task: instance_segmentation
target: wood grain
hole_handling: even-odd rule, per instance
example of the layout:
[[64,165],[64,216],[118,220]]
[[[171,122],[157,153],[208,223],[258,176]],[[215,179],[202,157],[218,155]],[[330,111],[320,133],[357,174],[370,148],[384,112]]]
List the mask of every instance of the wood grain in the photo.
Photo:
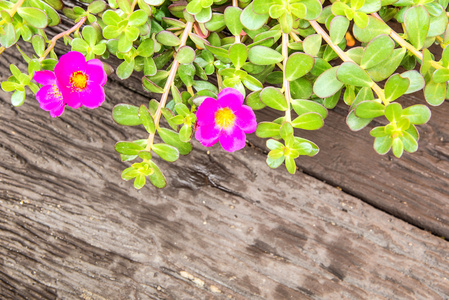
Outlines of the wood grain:
[[[111,79],[106,88],[107,100],[99,109],[67,109],[61,118],[51,119],[31,96],[21,108],[11,108],[8,93],[0,93],[0,299],[332,299],[338,298],[353,299],[447,299],[449,292],[449,250],[447,242],[381,211],[321,181],[302,173],[291,176],[282,170],[268,170],[260,149],[248,148],[234,154],[226,153],[217,146],[207,150],[195,142],[192,154],[172,164],[159,162],[168,179],[169,187],[161,191],[149,186],[137,191],[120,179],[120,171],[128,165],[120,161],[113,148],[117,140],[130,140],[144,136],[143,129],[117,126],[110,117],[112,106],[120,102],[138,104],[147,102],[148,98],[123,87],[123,83]],[[11,62],[17,60],[16,53],[8,51],[0,56],[2,70]],[[5,78],[3,71],[0,80]]]

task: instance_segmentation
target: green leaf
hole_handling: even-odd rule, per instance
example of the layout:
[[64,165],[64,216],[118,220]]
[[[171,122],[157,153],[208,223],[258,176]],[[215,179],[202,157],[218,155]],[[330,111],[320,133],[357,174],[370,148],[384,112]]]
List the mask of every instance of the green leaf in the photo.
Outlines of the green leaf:
[[181,155],[186,155],[190,153],[192,149],[192,147],[191,143],[183,142],[181,141],[177,132],[164,128],[158,128],[157,131],[162,140],[166,143],[172,146],[176,147]]
[[126,79],[130,77],[134,69],[135,61],[133,60],[132,59],[129,63],[125,61],[122,62],[118,67],[116,71],[117,76],[121,79]]
[[243,11],[240,16],[240,20],[243,26],[250,30],[257,30],[261,28],[268,20],[269,16],[268,13],[262,14],[258,14],[253,11],[253,3],[251,2]]
[[[150,166],[153,171],[153,173],[148,176],[151,182],[155,187],[160,188],[164,188],[166,185],[166,181],[165,177],[160,170],[158,166],[151,161],[149,161]],[[149,0],[144,0],[147,1]]]
[[309,112],[300,115],[292,121],[292,123],[293,127],[306,130],[316,130],[321,128],[324,124],[324,123],[323,119],[321,115],[315,112]]
[[291,104],[294,110],[298,115],[302,115],[302,114],[311,112],[315,112],[321,115],[322,119],[324,119],[327,117],[328,113],[327,109],[322,105],[314,101],[308,100],[303,100],[299,99],[301,100],[293,100],[292,99]]
[[136,189],[140,189],[145,185],[146,181],[146,179],[144,175],[139,173],[135,178],[134,182],[133,184]]
[[369,22],[369,17],[365,13],[358,11],[354,13],[354,23],[360,28],[366,28]]
[[338,91],[338,92],[331,96],[324,99],[323,104],[327,109],[333,109],[337,105],[339,100],[341,96],[341,90]]
[[3,26],[4,33],[2,34],[0,34],[0,43],[3,47],[8,48],[12,46],[15,43],[16,39],[16,32],[13,24],[9,23],[8,23]]
[[447,88],[447,84],[445,83],[438,83],[431,81],[425,86],[424,91],[424,95],[427,102],[428,103],[433,106],[437,106],[441,105],[444,101],[446,96]]
[[277,63],[282,61],[283,59],[283,55],[278,52],[277,51],[267,47],[258,45],[253,47],[249,50],[248,56],[250,61],[254,64],[259,65],[269,65]]
[[224,15],[220,13],[213,13],[212,16],[211,20],[206,23],[205,24],[206,29],[210,31],[211,32],[219,32],[223,30],[226,27],[224,19]]
[[281,125],[276,123],[270,122],[262,122],[258,124],[256,131],[256,135],[260,138],[267,138],[279,136],[280,132],[280,129]]
[[176,35],[169,31],[164,31],[166,30],[159,32],[156,36],[156,40],[163,45],[168,46],[178,46],[181,42],[181,41]]
[[449,81],[449,69],[443,68],[435,70],[432,76],[432,81],[436,82],[437,83],[444,83],[448,81]]
[[400,138],[397,138],[393,139],[392,147],[392,151],[394,155],[398,158],[400,158],[402,156],[404,148],[403,145],[402,140]]
[[366,100],[368,101],[363,101],[358,104],[355,109],[356,116],[360,118],[372,119],[377,117],[382,116],[385,114],[385,106],[382,104],[378,102],[370,100]]
[[308,99],[313,93],[312,83],[308,80],[303,77],[301,78],[300,78],[290,82],[290,88],[291,96],[295,99]]
[[393,101],[403,95],[408,89],[410,84],[410,80],[407,78],[403,78],[398,74],[396,74],[392,76],[386,81],[385,88],[384,87],[386,100],[390,102]]
[[246,45],[245,45],[241,43],[236,43],[238,44],[233,44],[229,49],[229,57],[234,66],[238,69],[240,69],[245,63],[247,59],[248,55],[248,51]]
[[414,70],[410,70],[403,73],[401,75],[402,78],[408,78],[410,82],[410,84],[405,94],[408,94],[413,93],[422,89],[425,85],[425,81],[423,77],[418,71]]
[[128,181],[134,178],[140,174],[140,172],[136,169],[134,167],[130,167],[122,171],[121,175],[122,179]]
[[313,92],[320,98],[327,98],[335,94],[341,89],[344,84],[337,79],[337,72],[339,67],[334,67],[327,70],[320,75],[316,80],[313,87]]
[[34,35],[32,38],[31,43],[32,41],[33,48],[36,54],[40,57],[41,57],[45,50],[45,45],[46,47],[45,41],[43,37],[39,35]]
[[307,9],[306,11],[306,15],[304,18],[304,19],[309,20],[313,20],[317,19],[320,15],[322,10],[322,6],[320,1],[316,0],[302,0],[300,3],[304,5]]
[[389,34],[391,30],[390,27],[383,22],[369,15],[368,20],[369,20],[368,25],[364,28],[359,28],[356,23],[353,28],[354,37],[361,42],[367,43],[369,42],[376,37],[382,34]]
[[259,96],[261,101],[266,105],[274,109],[282,111],[286,111],[288,109],[288,105],[286,100],[284,96],[280,91],[279,89],[272,87],[267,87],[262,90]]
[[306,54],[299,53],[295,53],[290,55],[286,63],[284,73],[285,71],[285,76],[288,81],[293,81],[305,75],[313,68],[314,62],[314,58]]
[[246,97],[246,104],[254,110],[259,110],[267,106],[262,102],[261,102],[259,97],[260,93],[260,91],[256,91],[251,93]]
[[191,140],[192,135],[193,131],[191,126],[185,125],[184,124],[181,128],[181,129],[179,132],[179,137],[182,142],[187,142]]
[[179,157],[179,152],[177,148],[173,146],[166,144],[154,144],[153,143],[152,150],[163,159],[169,162],[173,162],[177,160]]
[[401,118],[402,112],[402,106],[398,103],[390,103],[385,109],[385,115],[388,120],[392,123],[394,122],[398,122]]
[[129,16],[128,21],[128,25],[131,26],[135,26],[137,27],[142,25],[145,24],[148,18],[148,15],[142,10],[136,10]]
[[102,18],[103,22],[107,25],[110,25],[117,26],[118,23],[122,21],[122,19],[115,11],[111,10],[108,10],[103,13]]
[[345,84],[350,85],[362,87],[370,87],[373,82],[366,71],[365,71],[356,64],[352,62],[345,62],[340,65],[336,74],[338,80],[339,80]]
[[313,34],[311,35],[306,37],[303,42],[303,46],[304,52],[312,56],[317,56],[321,46],[322,39],[321,35],[317,34]]
[[155,125],[153,119],[150,114],[148,110],[145,106],[146,105],[141,105],[139,109],[139,118],[142,124],[145,128],[148,133],[154,134],[156,130]]
[[358,131],[366,127],[372,120],[371,118],[360,118],[356,116],[355,111],[356,110],[351,110],[347,116],[346,119],[346,123],[351,130],[354,131]]
[[224,20],[230,32],[235,36],[240,35],[241,32],[243,28],[243,26],[240,20],[240,17],[242,13],[242,11],[239,7],[229,6],[225,9],[224,14]]
[[329,27],[329,34],[331,38],[331,40],[334,44],[338,44],[342,41],[345,36],[345,35],[348,30],[350,22],[349,21],[346,17],[341,16],[337,16],[332,19],[332,20]]
[[34,27],[41,29],[46,27],[48,23],[48,18],[44,11],[40,9],[32,7],[20,7],[17,9],[17,13],[29,24]]
[[199,13],[195,15],[195,19],[200,23],[205,23],[211,20],[212,16],[212,11],[211,7],[205,7],[207,8],[202,8],[202,9]]
[[430,119],[431,115],[431,111],[430,110],[427,106],[421,104],[417,104],[406,108],[402,110],[402,116],[408,118],[411,124],[414,124],[419,125],[427,123]]
[[283,156],[279,157],[281,158],[274,159],[270,157],[267,157],[267,161],[266,159],[267,164],[269,167],[274,169],[279,167],[284,161],[285,157]]
[[142,124],[142,123],[139,117],[139,108],[135,106],[126,104],[119,104],[113,107],[112,116],[114,120],[114,121],[121,125],[130,126],[134,126]]
[[16,107],[20,106],[24,103],[26,94],[25,91],[16,90],[12,95],[11,98],[11,104]]
[[131,12],[131,5],[129,0],[115,0],[120,9],[126,14],[129,15]]
[[105,2],[101,0],[96,0],[98,1],[94,1],[88,5],[88,7],[87,11],[92,14],[97,14],[105,10],[106,8],[106,4]]
[[146,90],[147,90],[151,92],[158,93],[163,93],[164,91],[165,90],[161,87],[160,87],[153,82],[145,76],[142,78],[143,86]]
[[389,36],[385,35],[380,35],[369,42],[364,51],[361,61],[360,67],[366,69],[373,67],[381,63],[387,59],[392,53],[394,49],[394,43]]
[[295,174],[296,170],[296,165],[294,160],[295,159],[289,156],[286,156],[285,159],[285,163],[287,171],[291,174]]
[[283,139],[286,141],[293,137],[294,131],[293,127],[291,126],[293,125],[288,122],[286,122],[281,125],[279,133],[282,139]]
[[395,49],[389,58],[378,65],[366,70],[374,81],[379,81],[383,80],[387,78],[396,71],[400,64],[406,52],[404,48]]
[[429,30],[430,20],[429,14],[426,9],[422,5],[418,5],[408,8],[404,15],[404,21],[405,31],[407,38],[416,49],[420,50],[423,46]]
[[386,154],[390,150],[393,143],[393,141],[391,137],[387,135],[388,136],[376,137],[374,143],[374,148],[377,153],[382,155]]
[[270,139],[266,141],[266,146],[271,150],[282,150],[284,147],[284,145],[280,142],[273,139]]
[[178,52],[175,57],[178,62],[182,64],[189,64],[193,62],[195,58],[196,57],[195,52],[191,47],[187,46],[182,46],[184,47],[179,48]]
[[252,91],[257,91],[262,89],[263,88],[263,84],[258,80],[254,77],[250,75],[247,75],[242,81],[246,88],[247,88]]
[[136,143],[132,142],[119,142],[115,145],[115,149],[118,153],[128,155],[138,155],[138,153],[142,150],[144,150],[144,147],[141,146]]
[[416,152],[418,149],[418,145],[417,140],[408,132],[403,130],[401,138],[403,145],[404,150],[410,153]]

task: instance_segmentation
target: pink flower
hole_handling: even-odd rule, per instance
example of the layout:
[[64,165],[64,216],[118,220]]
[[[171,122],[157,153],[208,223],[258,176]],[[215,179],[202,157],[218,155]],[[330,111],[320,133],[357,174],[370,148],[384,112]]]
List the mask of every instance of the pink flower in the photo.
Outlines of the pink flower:
[[83,105],[89,108],[95,108],[101,105],[105,98],[105,94],[103,88],[107,80],[107,76],[104,70],[101,61],[97,59],[93,59],[86,62],[85,57],[79,52],[72,51],[60,57],[59,61],[55,67],[55,72],[49,71],[41,71],[35,72],[33,79],[43,86],[36,94],[36,98],[41,108],[50,112],[51,117],[59,117],[63,112],[66,104],[73,108],[77,109]]
[[64,98],[65,103],[69,106],[76,109],[83,105],[89,108],[95,108],[101,105],[105,99],[105,95],[103,87],[107,80],[107,76],[104,70],[101,61],[97,59],[93,59],[86,62],[84,55],[78,52],[72,51],[60,57],[59,61],[55,67],[55,74]]
[[64,110],[65,104],[62,93],[60,91],[54,72],[50,71],[39,71],[35,73],[33,79],[40,84],[44,85],[36,94],[36,98],[39,104],[42,109],[50,112],[51,117],[57,117],[61,115]]
[[255,115],[251,108],[243,104],[244,98],[242,94],[235,89],[231,88],[224,88],[218,95],[216,100],[212,98],[206,98],[199,107],[197,113],[197,130],[195,134],[195,138],[200,141],[202,145],[208,147],[213,146],[218,140],[225,151],[232,152],[242,149],[245,145],[246,139],[246,134],[252,133],[256,130],[257,124]]

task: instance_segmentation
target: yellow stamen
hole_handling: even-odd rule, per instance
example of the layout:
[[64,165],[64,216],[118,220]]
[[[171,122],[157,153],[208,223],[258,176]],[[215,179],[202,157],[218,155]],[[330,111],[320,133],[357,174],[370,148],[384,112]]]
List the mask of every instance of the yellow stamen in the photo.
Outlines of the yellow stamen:
[[55,97],[60,99],[61,97],[62,99],[62,95],[57,86],[58,85],[52,85],[52,89],[54,90],[51,91],[51,95],[55,96]]
[[232,110],[226,107],[218,110],[215,115],[215,122],[221,129],[225,129],[225,130],[233,127],[235,122],[236,117]]
[[70,78],[70,83],[71,83],[73,88],[74,88],[78,91],[82,90],[87,87],[88,76],[84,73],[80,71],[73,72]]

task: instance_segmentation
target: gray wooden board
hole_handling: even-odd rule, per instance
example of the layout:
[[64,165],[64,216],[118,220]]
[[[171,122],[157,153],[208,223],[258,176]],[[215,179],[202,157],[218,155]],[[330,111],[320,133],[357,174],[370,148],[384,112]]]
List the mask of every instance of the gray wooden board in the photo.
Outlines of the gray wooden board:
[[[194,152],[172,164],[159,162],[167,177],[169,186],[161,191],[149,186],[139,191],[134,190],[131,183],[120,180],[120,171],[129,164],[120,162],[113,148],[116,140],[129,140],[144,137],[143,129],[117,126],[110,117],[112,106],[120,102],[146,103],[148,99],[123,87],[121,82],[110,80],[106,88],[107,100],[99,109],[67,109],[61,118],[51,119],[30,96],[23,107],[13,109],[9,103],[9,94],[0,93],[0,298],[9,299],[327,299],[335,298],[358,299],[447,299],[449,294],[449,249],[446,241],[381,211],[337,189],[303,173],[290,176],[284,170],[268,170],[260,150],[252,147],[233,154],[226,153],[218,147],[207,149],[194,142]],[[7,52],[0,56],[2,69],[17,57]],[[0,80],[7,76],[2,71]]]

